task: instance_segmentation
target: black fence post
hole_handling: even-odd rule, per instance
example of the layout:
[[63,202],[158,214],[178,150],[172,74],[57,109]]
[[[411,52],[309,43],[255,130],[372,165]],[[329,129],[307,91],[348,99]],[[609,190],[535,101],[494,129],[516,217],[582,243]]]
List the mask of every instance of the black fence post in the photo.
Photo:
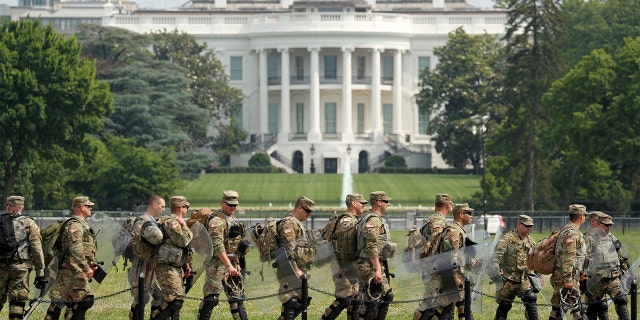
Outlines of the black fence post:
[[471,281],[469,276],[465,277],[464,289],[465,293],[464,302],[464,308],[465,318],[468,319],[473,319],[473,317],[471,307]]
[[638,310],[637,306],[638,292],[637,283],[637,279],[636,279],[632,281],[631,286],[630,292],[631,302],[631,320],[637,320],[637,316],[638,316],[637,312]]
[[135,318],[138,320],[144,320],[144,308],[145,310],[144,298],[145,294],[144,289],[145,291],[144,282],[144,277],[145,277],[143,273],[140,273],[138,277],[138,294],[137,298],[138,302],[136,306],[137,307],[136,312]]
[[308,278],[306,274],[304,274],[301,278],[302,282],[301,284],[302,302],[302,306],[301,319],[303,320],[307,320],[308,295]]

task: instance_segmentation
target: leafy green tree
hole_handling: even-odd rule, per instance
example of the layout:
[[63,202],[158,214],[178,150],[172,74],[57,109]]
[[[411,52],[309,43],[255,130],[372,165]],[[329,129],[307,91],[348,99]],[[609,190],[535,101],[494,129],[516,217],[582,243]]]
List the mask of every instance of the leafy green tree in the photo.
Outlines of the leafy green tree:
[[248,135],[246,131],[239,127],[237,122],[233,116],[230,120],[229,124],[220,123],[216,126],[217,132],[216,136],[214,136],[211,147],[218,156],[218,163],[222,166],[228,166],[230,163],[230,156],[240,154],[240,145],[246,139]]
[[259,153],[254,153],[250,158],[248,163],[249,167],[270,167],[271,165],[271,161],[269,155],[263,152],[257,152]]
[[[0,136],[0,156],[2,164],[2,173],[3,197],[14,191],[17,176],[26,162],[34,166],[37,159],[48,159],[53,162],[57,161],[55,157],[60,150],[69,150],[88,157],[85,142],[88,134],[96,133],[102,129],[101,119],[113,111],[112,103],[113,98],[106,83],[96,80],[96,68],[94,63],[80,56],[81,49],[74,38],[67,38],[56,33],[51,26],[41,26],[40,21],[28,20],[2,22],[0,34]],[[25,176],[32,176],[27,172],[21,172]]]
[[401,156],[389,156],[384,160],[385,167],[390,168],[406,168],[407,166],[405,158]]
[[499,118],[501,111],[499,105],[499,95],[503,80],[503,72],[502,46],[495,36],[486,35],[472,36],[466,33],[462,27],[450,33],[446,46],[435,48],[434,53],[439,62],[433,71],[425,70],[421,77],[421,89],[417,96],[417,102],[420,110],[431,115],[428,133],[434,136],[435,148],[442,156],[446,163],[456,168],[463,168],[470,162],[476,170],[480,168],[481,158],[481,149],[480,136],[473,136],[471,117],[478,114],[485,115],[490,113],[493,119]]
[[[535,210],[536,199],[548,199],[553,197],[548,168],[544,163],[543,147],[539,139],[539,130],[551,121],[541,98],[564,67],[557,50],[558,43],[564,40],[563,33],[564,19],[561,4],[553,0],[508,0],[509,11],[505,36],[507,66],[504,91],[504,102],[507,106],[505,116],[487,144],[487,149],[490,155],[487,159],[487,169],[491,169],[492,180],[487,179],[487,188],[500,188],[500,186],[492,185],[490,181],[503,181],[510,186],[510,193],[501,196],[511,199],[525,199],[526,203],[523,207],[531,211]],[[488,165],[492,161],[499,161],[503,166]]]

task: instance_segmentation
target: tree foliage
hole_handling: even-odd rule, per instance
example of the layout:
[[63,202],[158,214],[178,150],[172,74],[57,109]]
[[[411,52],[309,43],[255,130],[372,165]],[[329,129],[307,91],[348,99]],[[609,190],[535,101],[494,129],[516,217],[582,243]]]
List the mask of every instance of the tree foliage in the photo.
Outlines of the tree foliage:
[[502,112],[499,101],[503,74],[502,47],[496,37],[488,35],[474,36],[468,35],[461,27],[449,34],[449,40],[444,47],[437,48],[433,51],[439,62],[433,71],[425,70],[421,77],[421,88],[417,98],[418,105],[421,110],[434,116],[430,119],[428,133],[433,135],[436,150],[441,154],[446,163],[456,168],[463,168],[470,162],[477,170],[480,166],[481,150],[480,136],[474,136],[471,130],[471,116],[479,114],[491,114],[495,120]]
[[248,163],[249,167],[270,167],[271,165],[271,161],[269,155],[263,152],[257,152],[252,155]]
[[246,139],[248,135],[246,131],[239,127],[237,122],[233,116],[227,124],[220,122],[216,127],[217,133],[213,140],[211,147],[218,156],[218,163],[222,166],[228,166],[230,163],[230,156],[240,154],[240,143]]
[[[80,56],[81,49],[74,38],[66,38],[55,33],[51,26],[41,26],[39,21],[29,20],[14,21],[1,24],[0,41],[0,129],[1,134],[0,145],[3,179],[3,197],[20,190],[14,190],[15,183],[23,165],[29,164],[32,171],[37,159],[47,159],[55,164],[57,160],[56,156],[69,150],[85,156],[87,135],[97,132],[102,129],[101,119],[111,113],[113,98],[106,83],[96,80],[96,69],[94,63]],[[26,177],[32,176],[32,172],[21,172]]]

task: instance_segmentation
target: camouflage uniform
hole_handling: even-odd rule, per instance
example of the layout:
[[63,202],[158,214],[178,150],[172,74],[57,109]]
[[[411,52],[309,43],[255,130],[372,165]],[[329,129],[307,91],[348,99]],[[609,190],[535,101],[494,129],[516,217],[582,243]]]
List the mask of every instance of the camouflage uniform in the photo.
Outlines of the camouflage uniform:
[[[38,226],[32,219],[17,213],[10,212],[5,214],[10,216],[12,221],[18,247],[16,252],[7,257],[0,260],[0,270],[4,270],[0,275],[0,311],[3,307],[5,302],[9,299],[9,319],[22,319],[25,311],[25,304],[29,297],[29,286],[28,282],[30,270],[35,267],[37,280],[43,280],[44,272],[44,260],[41,239]],[[18,196],[11,196],[7,198],[7,205],[18,206],[24,207],[24,197]]]
[[[359,221],[357,232],[359,256],[355,263],[356,268],[360,285],[361,297],[363,304],[360,308],[359,315],[361,319],[376,319],[380,320],[385,318],[388,310],[389,305],[393,300],[394,295],[390,286],[388,277],[387,260],[393,257],[397,245],[391,241],[388,222],[378,213],[371,210]],[[372,280],[376,275],[376,271],[370,257],[376,257],[377,256],[380,262],[382,277],[381,283],[375,285],[379,287],[374,290],[368,287],[374,285]],[[378,191],[370,193],[370,202],[381,200],[386,201],[392,200],[383,191]],[[379,295],[373,298],[370,294],[373,290]]]
[[[140,274],[144,274],[144,284],[145,288],[144,293],[143,308],[149,301],[149,292],[151,292],[153,300],[151,306],[151,311],[157,310],[160,306],[162,302],[162,298],[157,279],[154,272],[155,260],[155,253],[152,253],[152,257],[148,259],[133,256],[132,261],[132,266],[128,272],[128,279],[131,286],[131,295],[134,299],[131,306],[130,315],[131,320],[136,314],[136,309],[139,304],[138,297],[138,278]],[[155,218],[147,213],[145,213],[136,219],[132,231],[132,238],[131,242],[138,241],[148,241],[149,243],[157,246],[162,242],[163,238],[162,230]]]
[[[284,246],[290,259],[292,267],[300,269],[303,273],[307,273],[310,268],[315,256],[315,249],[310,238],[313,236],[299,220],[292,215],[282,219],[278,224],[277,230],[278,236],[278,241],[281,246]],[[280,282],[279,299],[283,304],[293,298],[297,299],[301,298],[301,289],[293,290],[281,276],[278,269],[278,278]]]
[[[497,286],[496,299],[498,306],[496,313],[495,320],[506,320],[508,313],[512,306],[512,302],[517,295],[525,304],[526,311],[525,316],[527,320],[537,320],[538,316],[536,303],[537,297],[532,288],[528,275],[534,271],[527,269],[527,259],[529,251],[535,246],[535,241],[528,233],[525,237],[521,237],[516,228],[502,236],[497,243],[492,261],[493,265],[498,265],[502,273],[502,279],[504,283],[502,287]],[[533,219],[525,215],[520,215],[518,219],[518,223],[522,223],[527,226],[533,225]]]
[[[586,246],[587,258],[585,261],[585,269],[589,277],[586,281],[586,286],[587,290],[584,292],[587,299],[587,316],[592,319],[608,320],[608,304],[606,299],[603,299],[606,293],[612,299],[615,305],[616,312],[620,320],[629,320],[630,316],[627,307],[627,299],[625,293],[622,291],[619,279],[622,273],[619,254],[616,250],[615,244],[618,240],[610,233],[600,227],[594,227],[584,235],[584,239]],[[591,213],[591,219],[594,219],[601,223],[609,226],[613,225],[611,216],[601,212],[597,211]]]
[[[583,235],[580,231],[578,225],[571,222],[562,228],[558,237],[555,249],[557,257],[550,281],[554,290],[551,302],[554,306],[552,308],[550,319],[557,319],[560,315],[560,307],[565,308],[560,302],[560,292],[564,287],[564,283],[572,283],[574,292],[578,292],[576,307],[570,310],[575,320],[582,318],[579,300],[579,281],[583,268],[584,262],[586,255],[586,246],[584,242]],[[586,210],[585,206],[572,204],[569,211],[570,215],[586,215]],[[576,296],[571,299],[576,299]]]
[[190,205],[183,196],[175,196],[171,198],[172,214],[160,218],[158,222],[162,227],[164,234],[164,238],[158,250],[157,258],[156,273],[160,288],[162,291],[163,302],[159,309],[151,314],[151,319],[165,320],[169,318],[177,319],[183,304],[183,297],[185,293],[183,287],[183,279],[184,275],[183,266],[191,261],[191,252],[190,243],[194,235],[187,226],[180,223],[183,218],[173,213],[174,208],[178,208],[182,206],[187,207]]

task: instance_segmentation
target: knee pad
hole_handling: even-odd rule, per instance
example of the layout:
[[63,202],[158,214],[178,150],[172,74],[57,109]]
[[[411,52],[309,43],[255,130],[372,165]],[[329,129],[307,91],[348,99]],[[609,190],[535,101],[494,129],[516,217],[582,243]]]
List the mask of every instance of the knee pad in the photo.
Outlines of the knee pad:
[[531,290],[529,290],[525,292],[522,298],[522,301],[525,302],[536,302],[537,300],[537,295]]
[[205,297],[203,301],[203,309],[212,309],[219,304],[219,295],[217,294],[213,294]]
[[619,294],[613,298],[613,301],[615,305],[626,305],[627,303],[627,298],[625,294],[619,293],[621,294]]
[[595,303],[597,309],[601,311],[604,310],[608,310],[608,305],[606,300],[599,300],[599,301]]
[[177,300],[172,301],[170,305],[169,304],[168,309],[170,309],[174,312],[175,312],[179,311],[182,307],[184,302],[181,300],[175,299]]
[[78,307],[78,309],[87,310],[91,308],[94,304],[94,296],[87,296],[79,302]]
[[349,297],[345,297],[347,298],[337,298],[336,301],[337,302],[339,307],[345,309],[343,308],[348,308],[351,303],[351,298]]
[[298,299],[294,298],[293,298],[283,303],[284,308],[289,309],[294,309],[299,306]]
[[393,295],[392,289],[389,289],[383,297],[381,297],[381,301],[389,303],[392,302],[394,298],[394,293]]
[[511,310],[512,306],[512,302],[507,300],[502,300],[501,302],[500,300],[498,307],[496,311],[496,313],[501,314],[506,314]]

